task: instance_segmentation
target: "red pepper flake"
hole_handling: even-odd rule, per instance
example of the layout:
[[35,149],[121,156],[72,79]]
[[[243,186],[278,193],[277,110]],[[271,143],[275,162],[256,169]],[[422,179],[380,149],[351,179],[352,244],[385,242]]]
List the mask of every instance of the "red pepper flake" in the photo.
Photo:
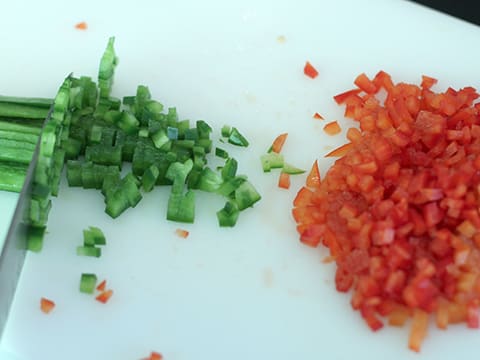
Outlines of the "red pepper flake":
[[420,352],[421,345],[424,339],[427,334],[428,322],[428,313],[420,309],[415,309],[414,315],[409,337],[409,348],[416,352]]
[[96,290],[101,292],[105,291],[106,287],[106,280],[104,280],[98,284],[96,288]]
[[54,309],[55,305],[55,302],[46,298],[42,297],[40,300],[40,308],[43,313],[48,314]]
[[316,119],[320,120],[324,120],[324,119],[317,111],[315,114],[314,112],[313,118]]
[[153,350],[150,354],[150,356],[146,358],[141,359],[143,360],[162,360],[163,358],[162,354],[154,351]]
[[355,79],[354,84],[358,86],[360,89],[369,94],[373,94],[377,92],[377,88],[374,82],[373,82],[367,77],[365,73],[362,73]]
[[428,76],[422,75],[422,81],[420,86],[425,89],[429,89],[438,82],[438,80],[434,78]]
[[[312,202],[313,191],[308,188],[304,186],[298,192],[294,200],[294,204],[295,208],[300,208],[308,205]],[[320,176],[318,173],[318,179],[317,177],[318,186],[320,183]],[[318,166],[317,169],[318,171]]]
[[109,300],[113,294],[113,290],[109,289],[109,290],[102,291],[95,299],[100,302],[104,304],[106,304]]
[[79,30],[87,30],[88,26],[86,22],[82,21],[84,22],[80,22],[75,25],[75,28]]
[[353,146],[353,144],[351,143],[347,143],[343,145],[325,155],[325,157],[340,157],[345,156],[348,152]]
[[178,229],[175,230],[175,234],[180,237],[185,239],[186,238],[189,236],[189,232],[186,230],[178,228]]
[[320,173],[317,160],[315,160],[309,173],[307,177],[306,183],[307,187],[312,188],[316,188],[321,185],[320,184],[321,182]]
[[[480,211],[478,207],[480,156],[480,104],[475,102],[480,96],[474,88],[467,87],[457,90],[451,88],[439,93],[430,90],[437,80],[424,76],[420,85],[405,83],[394,83],[389,74],[379,71],[372,81],[363,73],[354,80],[357,88],[335,96],[335,101],[346,106],[346,115],[359,123],[359,129],[351,128],[347,133],[348,143],[330,152],[327,156],[340,156],[321,180],[319,174],[309,176],[295,198],[292,211],[301,243],[314,248],[321,244],[327,247],[336,264],[335,282],[337,290],[343,292],[351,291],[351,306],[358,311],[373,332],[383,328],[386,319],[391,326],[402,326],[412,319],[408,345],[411,350],[418,352],[427,334],[429,317],[434,317],[437,328],[446,329],[449,324],[464,323],[470,328],[480,328]],[[378,94],[381,88],[387,94]]]
[[286,140],[288,136],[288,133],[284,133],[277,136],[272,145],[271,150],[276,153],[280,153]]
[[313,67],[311,63],[307,61],[304,67],[304,74],[309,77],[313,79],[317,77],[318,75],[318,71]]
[[278,187],[281,188],[285,189],[289,189],[291,184],[290,179],[290,175],[287,173],[281,172],[279,178]]
[[332,136],[340,133],[341,131],[341,129],[337,121],[332,121],[325,125],[323,129],[328,135],[332,135]]
[[357,128],[349,128],[347,131],[347,132],[346,136],[349,141],[353,143],[361,140],[362,134]]
[[378,90],[382,88],[389,92],[393,89],[394,85],[390,75],[382,70],[377,73],[372,81],[374,83]]
[[351,98],[355,98],[356,100],[356,96],[362,91],[359,89],[353,89],[342,93],[335,96],[334,97],[335,102],[340,105],[347,102],[347,100]]

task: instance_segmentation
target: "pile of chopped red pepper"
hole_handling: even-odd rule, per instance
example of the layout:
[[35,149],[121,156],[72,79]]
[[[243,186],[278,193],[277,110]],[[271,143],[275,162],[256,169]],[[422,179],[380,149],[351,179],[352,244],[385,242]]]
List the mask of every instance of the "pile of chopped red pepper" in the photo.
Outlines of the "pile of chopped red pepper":
[[337,265],[335,279],[337,290],[343,292],[352,291],[351,306],[359,312],[373,331],[383,328],[385,321],[394,326],[401,326],[412,317],[409,348],[418,352],[425,336],[430,319],[434,319],[438,328],[445,329],[449,324],[464,323],[471,328],[479,328],[480,280],[480,103],[473,103],[479,96],[474,88],[468,87],[458,90],[449,88],[444,92],[436,92],[431,89],[437,80],[424,76],[420,86],[404,83],[394,83],[387,73],[381,71],[371,80],[363,73],[355,79],[356,88],[334,97],[336,102],[345,106],[345,116],[358,121],[360,129],[350,128],[347,133],[348,143],[329,155],[340,157],[320,181],[318,171],[312,171],[305,186],[298,193],[294,202],[293,214],[302,243],[315,247],[322,244],[328,248]]

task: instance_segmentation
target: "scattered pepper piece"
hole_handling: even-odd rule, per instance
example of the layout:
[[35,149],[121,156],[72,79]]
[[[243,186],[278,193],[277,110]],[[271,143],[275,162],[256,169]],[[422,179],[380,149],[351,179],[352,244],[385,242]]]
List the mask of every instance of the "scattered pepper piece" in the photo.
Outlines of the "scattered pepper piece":
[[189,236],[189,232],[186,230],[178,228],[178,229],[175,230],[175,234],[180,237],[183,238],[187,238]]
[[100,302],[104,304],[107,303],[113,294],[113,290],[109,289],[109,290],[102,291],[95,299]]
[[321,180],[320,173],[318,165],[318,160],[315,160],[310,171],[306,181],[306,186],[310,188],[316,188],[320,186]]
[[53,310],[55,306],[55,302],[46,298],[42,297],[40,301],[40,308],[43,313],[48,314]]
[[78,246],[76,252],[78,256],[84,256],[97,257],[97,258],[101,256],[101,248],[96,247],[92,246]]
[[415,309],[413,317],[413,320],[410,332],[409,339],[409,348],[415,352],[419,352],[422,343],[427,334],[428,322],[429,317],[428,313],[420,309]]
[[345,155],[353,146],[353,144],[351,143],[347,143],[333,150],[324,156],[327,157],[341,157]]
[[100,282],[96,288],[96,290],[101,292],[105,291],[106,285],[106,280],[102,280],[104,281]]
[[318,72],[309,61],[306,61],[306,63],[304,67],[304,74],[309,77],[313,79],[317,77],[318,76]]
[[157,352],[151,352],[150,356],[150,360],[162,360],[163,358],[162,354],[161,354]]
[[262,167],[264,172],[270,172],[271,169],[280,168],[282,169],[279,178],[278,183],[278,187],[285,189],[289,189],[291,184],[290,179],[290,175],[296,175],[301,174],[306,171],[289,164],[284,161],[284,156],[280,153],[286,140],[288,136],[288,133],[282,133],[276,137],[272,144],[268,150],[267,154],[262,155],[260,159],[261,159]]
[[323,120],[325,119],[317,112],[315,112],[313,116],[314,119]]
[[242,147],[248,147],[249,143],[247,139],[241,134],[237,128],[233,127],[232,127],[228,138],[228,142],[231,144]]
[[154,351],[152,351],[149,357],[141,359],[142,360],[163,360],[163,358],[162,354]]
[[86,22],[82,21],[82,22],[77,23],[75,26],[76,29],[81,30],[87,30],[88,26]]
[[80,285],[80,292],[86,293],[89,294],[93,294],[95,289],[97,280],[97,276],[95,274],[89,273],[83,273],[81,274]]
[[341,129],[337,121],[332,121],[325,125],[323,129],[328,135],[332,135],[332,136],[340,133],[341,131]]
[[423,75],[422,77],[422,81],[420,86],[424,89],[429,89],[438,82],[438,80],[434,78],[427,76]]
[[347,102],[347,100],[358,95],[361,91],[360,89],[353,89],[339,94],[335,96],[334,97],[335,102],[340,105],[346,102]]
[[377,88],[375,84],[369,79],[365,73],[361,73],[363,74],[358,75],[354,82],[355,86],[356,85],[362,90],[368,94],[372,94],[377,92]]
[[269,172],[272,170],[270,169],[282,168],[284,165],[284,155],[273,152],[268,152],[270,153],[265,154],[260,157],[261,165],[262,163],[262,168],[264,172]]
[[97,228],[99,227],[90,226],[89,229],[83,229],[84,246],[106,245],[106,239],[101,229]]
[[285,133],[278,135],[275,139],[272,145],[271,150],[276,153],[280,153],[287,138],[288,134],[289,133]]
[[281,188],[285,189],[289,189],[291,184],[290,180],[290,176],[288,173],[282,172],[281,171],[279,178],[278,187]]

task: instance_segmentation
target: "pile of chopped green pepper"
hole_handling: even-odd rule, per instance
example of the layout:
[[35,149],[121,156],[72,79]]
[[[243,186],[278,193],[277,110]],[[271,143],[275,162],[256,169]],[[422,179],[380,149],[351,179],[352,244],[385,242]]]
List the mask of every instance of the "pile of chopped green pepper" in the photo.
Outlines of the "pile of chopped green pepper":
[[[115,70],[118,60],[114,50],[114,37],[109,40],[100,62],[97,84],[88,76],[76,77],[71,75],[66,78],[53,101],[52,112],[45,125],[43,130],[12,122],[0,122],[0,132],[8,132],[11,137],[4,139],[0,136],[0,150],[16,146],[15,154],[3,151],[0,156],[0,171],[8,165],[7,173],[0,172],[0,183],[17,191],[22,187],[8,185],[18,179],[23,180],[27,166],[31,159],[37,140],[40,135],[40,155],[35,173],[33,198],[30,209],[30,229],[29,249],[39,251],[42,247],[42,241],[51,205],[50,195],[57,196],[64,163],[69,186],[100,190],[104,197],[106,213],[114,218],[138,204],[146,193],[153,191],[156,186],[170,186],[171,190],[167,206],[167,220],[189,223],[195,222],[195,190],[218,194],[226,199],[225,206],[217,212],[219,226],[234,226],[241,211],[252,206],[262,198],[245,175],[237,175],[238,162],[228,154],[227,150],[216,147],[214,154],[224,160],[224,165],[214,169],[208,166],[208,157],[213,148],[212,129],[207,122],[200,120],[194,122],[179,119],[176,108],[171,107],[165,110],[163,104],[153,99],[147,86],[141,85],[137,87],[136,94],[119,99],[111,96]],[[43,99],[17,99],[0,97],[0,113],[41,119],[47,115],[51,101]],[[236,127],[223,126],[221,132],[224,142],[237,146],[247,147],[249,143]],[[76,250],[82,255],[100,256],[100,248],[83,245]],[[1,157],[16,157],[17,164],[11,164]],[[125,172],[124,163],[131,163],[131,170]]]

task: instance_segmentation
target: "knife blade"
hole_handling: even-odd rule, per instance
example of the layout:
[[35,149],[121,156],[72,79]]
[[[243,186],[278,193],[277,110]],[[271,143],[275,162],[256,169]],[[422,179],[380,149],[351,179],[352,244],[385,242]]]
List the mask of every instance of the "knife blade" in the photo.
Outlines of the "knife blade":
[[[0,258],[0,338],[1,338],[7,322],[9,313],[14,297],[25,259],[27,250],[27,242],[28,220],[35,170],[39,155],[40,147],[41,137],[40,135],[37,144],[26,174],[26,176],[7,234],[6,239],[1,249]],[[52,114],[53,106],[43,123],[43,127]]]
[[459,1],[451,0],[412,0],[414,2],[427,7],[444,13],[449,15],[466,21],[476,25],[480,25],[480,15],[478,11],[478,0],[463,0],[460,5]]

